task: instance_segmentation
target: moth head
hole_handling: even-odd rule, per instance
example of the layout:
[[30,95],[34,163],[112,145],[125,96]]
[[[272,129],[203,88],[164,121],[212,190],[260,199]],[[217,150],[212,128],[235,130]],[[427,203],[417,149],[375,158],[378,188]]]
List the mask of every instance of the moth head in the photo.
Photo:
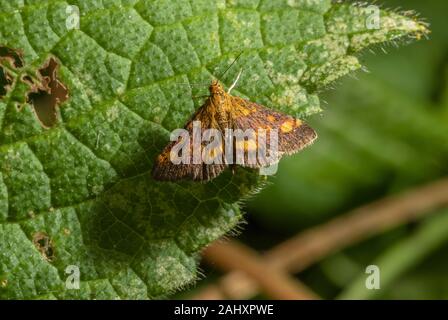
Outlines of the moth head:
[[219,82],[218,80],[213,80],[209,88],[209,90],[211,95],[222,94],[225,92],[223,87],[222,86]]

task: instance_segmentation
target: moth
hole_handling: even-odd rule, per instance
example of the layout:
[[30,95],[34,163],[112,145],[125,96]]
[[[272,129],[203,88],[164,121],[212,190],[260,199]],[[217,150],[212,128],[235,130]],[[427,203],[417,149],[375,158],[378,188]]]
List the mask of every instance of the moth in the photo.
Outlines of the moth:
[[[299,151],[310,145],[317,137],[316,132],[308,125],[299,119],[269,109],[263,106],[230,94],[231,89],[235,86],[237,79],[227,93],[219,80],[213,80],[209,88],[210,93],[204,104],[195,112],[184,128],[184,134],[171,141],[156,159],[152,172],[153,179],[164,181],[190,180],[206,182],[215,178],[230,166],[234,172],[236,165],[253,168],[262,168],[277,163],[284,154],[290,155]],[[217,133],[221,133],[225,137],[218,140]],[[203,136],[197,134],[198,129]],[[178,154],[182,151],[183,155]]]

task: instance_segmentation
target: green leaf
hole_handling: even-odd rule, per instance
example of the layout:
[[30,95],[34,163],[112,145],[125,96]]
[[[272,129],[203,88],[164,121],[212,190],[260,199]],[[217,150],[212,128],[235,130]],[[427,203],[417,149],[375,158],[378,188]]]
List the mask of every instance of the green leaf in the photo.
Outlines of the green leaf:
[[[159,1],[116,0],[110,1],[82,0],[70,1],[80,10],[80,29],[67,29],[67,21],[73,21],[73,12],[65,1],[19,0],[0,0],[0,45],[23,52],[24,68],[12,68],[2,60],[4,70],[9,70],[14,79],[0,103],[0,298],[46,298],[69,299],[155,298],[169,294],[197,278],[197,253],[206,245],[234,228],[242,218],[238,203],[258,186],[257,173],[240,168],[234,176],[229,171],[208,184],[188,183],[161,183],[153,181],[149,173],[155,156],[168,141],[170,131],[183,125],[201,101],[191,97],[207,93],[207,84],[227,67],[240,52],[244,52],[237,65],[220,80],[228,86],[242,67],[243,74],[234,93],[295,116],[303,117],[320,111],[318,91],[342,76],[361,67],[355,53],[369,45],[406,37],[419,37],[427,32],[426,28],[412,17],[381,10],[382,23],[379,30],[370,30],[365,26],[369,11],[362,7],[345,4],[331,4],[331,0],[242,0],[220,1],[197,0]],[[69,99],[58,108],[58,121],[50,128],[44,128],[27,102],[27,93],[30,89],[23,77],[44,80],[36,76],[51,56],[61,63],[56,77],[69,89]],[[72,290],[66,287],[67,266],[79,266],[81,279],[80,290]]]

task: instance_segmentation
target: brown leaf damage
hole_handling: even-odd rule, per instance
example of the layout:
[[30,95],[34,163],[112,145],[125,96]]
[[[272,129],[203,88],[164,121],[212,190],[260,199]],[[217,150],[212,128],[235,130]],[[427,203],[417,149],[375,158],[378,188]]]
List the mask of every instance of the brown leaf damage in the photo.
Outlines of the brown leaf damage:
[[16,81],[20,81],[28,86],[29,90],[23,97],[17,108],[20,112],[25,105],[25,101],[30,105],[42,127],[46,128],[50,128],[57,124],[58,118],[58,107],[69,98],[69,92],[67,88],[58,78],[59,64],[55,58],[49,57],[40,69],[31,72],[32,68],[25,67],[25,65],[21,51],[10,48],[0,45],[0,99],[4,98],[14,86]]
[[42,126],[46,128],[52,127],[57,123],[59,106],[69,98],[69,93],[67,88],[57,77],[59,66],[58,62],[53,58],[49,58],[49,59],[42,68],[38,70],[38,78],[39,82],[35,82],[30,78],[23,78],[23,81],[29,82],[31,89],[27,98],[28,103],[32,106],[37,117]]
[[24,64],[23,59],[23,55],[20,51],[3,46],[0,45],[0,63],[4,60],[8,60],[12,68],[18,69],[22,68]]
[[8,92],[12,83],[12,78],[11,74],[7,71],[0,65],[0,98],[3,98]]
[[51,239],[46,233],[42,232],[38,232],[33,235],[33,243],[36,248],[40,252],[44,259],[50,262],[54,260],[55,258],[55,254],[53,241]]
[[13,49],[4,46],[0,46],[0,99],[4,97],[9,91],[13,82],[13,76],[9,69],[19,69],[23,67],[23,62],[22,53]]

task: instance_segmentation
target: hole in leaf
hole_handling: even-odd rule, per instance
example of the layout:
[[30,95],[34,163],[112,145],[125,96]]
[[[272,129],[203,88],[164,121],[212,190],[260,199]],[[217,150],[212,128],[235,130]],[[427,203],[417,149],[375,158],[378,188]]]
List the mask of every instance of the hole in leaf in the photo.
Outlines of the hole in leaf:
[[0,65],[0,98],[3,98],[7,93],[11,84],[12,84],[12,78],[10,74],[2,67]]
[[30,84],[28,85],[33,85],[33,80],[30,76],[26,75],[25,75],[20,79],[24,82]]
[[3,60],[9,60],[12,67],[16,69],[22,68],[24,64],[22,55],[23,56],[21,52],[4,46],[0,46],[0,59]]
[[4,97],[8,92],[9,88],[13,82],[13,78],[10,72],[8,72],[8,67],[5,62],[9,62],[9,67],[13,69],[23,68],[23,62],[21,53],[17,51],[4,46],[0,46],[0,99]]
[[42,232],[38,232],[33,235],[33,243],[38,250],[44,258],[45,259],[50,262],[54,260],[55,256],[54,251],[54,245],[51,239],[46,233]]
[[[57,121],[58,111],[58,106],[68,99],[68,89],[57,77],[59,63],[53,58],[49,58],[42,68],[37,71],[37,79],[33,76],[25,73],[21,78],[22,82],[30,86],[30,89],[26,97],[26,101],[32,106],[38,120],[44,128],[49,128],[55,125]],[[22,52],[0,45],[0,98],[2,98],[7,94],[9,89],[13,82],[13,73],[15,69],[23,68],[24,64]],[[9,67],[3,62],[9,62]],[[21,107],[17,108],[20,112]]]
[[40,83],[35,83],[31,77],[27,76],[23,77],[22,81],[30,83],[31,89],[28,95],[27,100],[33,107],[35,113],[39,121],[44,128],[49,128],[55,125],[57,121],[57,112],[59,105],[66,101],[68,98],[68,89],[57,77],[57,73],[59,65],[57,61],[53,58],[50,58],[43,68],[38,70],[38,74]]

